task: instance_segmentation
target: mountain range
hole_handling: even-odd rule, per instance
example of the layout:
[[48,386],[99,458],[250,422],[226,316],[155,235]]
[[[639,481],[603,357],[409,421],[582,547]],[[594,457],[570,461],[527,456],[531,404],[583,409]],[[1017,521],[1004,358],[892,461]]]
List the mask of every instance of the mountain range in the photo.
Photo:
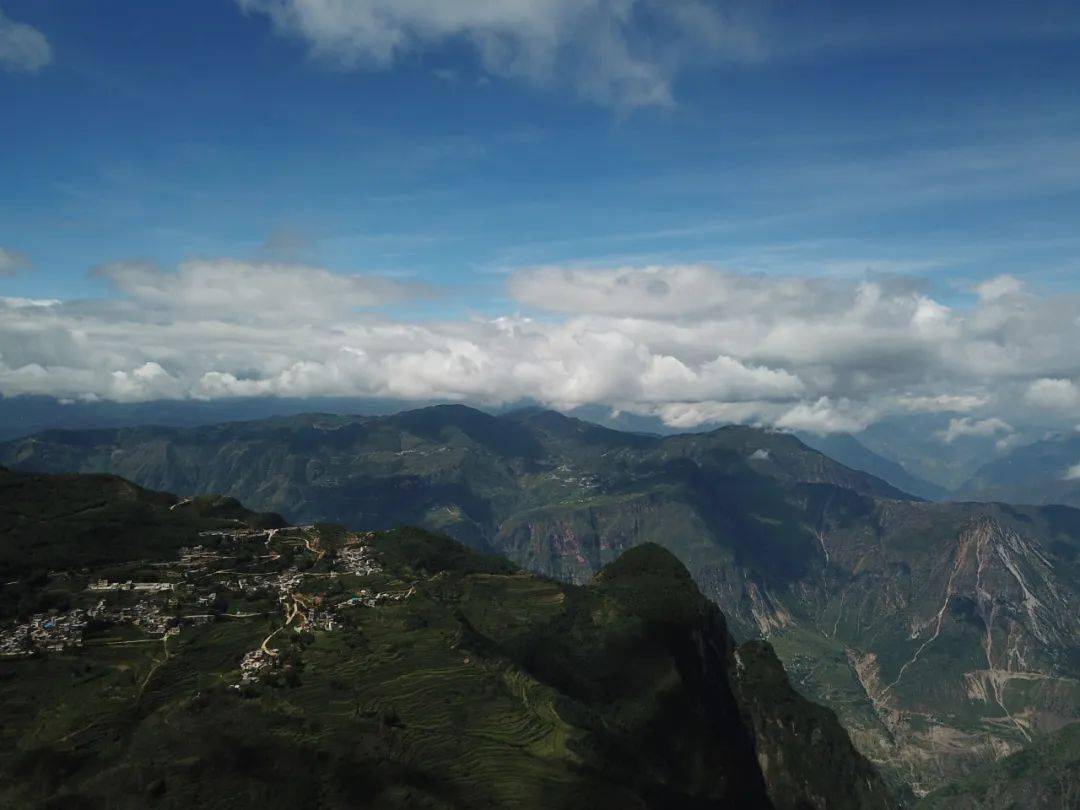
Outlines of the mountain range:
[[821,435],[809,433],[797,433],[798,438],[806,445],[853,469],[866,472],[905,492],[927,500],[944,500],[949,498],[949,490],[911,473],[900,464],[869,449],[853,435],[845,433],[836,433]]
[[1016,448],[1002,457],[982,466],[960,490],[957,496],[987,500],[1003,500],[1015,503],[1058,504],[1080,507],[1080,433],[1052,436],[1031,444]]
[[41,472],[106,472],[186,496],[222,491],[257,509],[280,513],[293,522],[335,521],[361,532],[411,524],[447,534],[483,552],[500,554],[526,569],[570,583],[585,584],[627,550],[650,542],[666,548],[686,565],[703,594],[722,608],[736,637],[768,639],[801,692],[835,709],[856,744],[900,791],[930,792],[1079,718],[1080,691],[1080,512],[1067,507],[928,502],[812,449],[792,435],[744,427],[670,436],[615,431],[539,409],[494,416],[460,406],[439,406],[384,417],[304,415],[190,428],[158,427],[46,432],[0,445],[0,464]]
[[[314,413],[387,414],[428,404],[398,400],[336,397],[289,398],[277,397],[245,397],[200,401],[153,400],[144,402],[72,401],[45,396],[0,396],[0,441],[18,438],[53,429],[81,430],[146,425],[189,427]],[[1000,455],[992,443],[971,438],[948,445],[937,438],[944,424],[939,421],[895,417],[876,424],[859,434],[795,432],[803,442],[852,468],[869,473],[909,493],[931,500],[944,499],[982,465]],[[600,406],[580,406],[568,412],[570,416],[623,432],[667,435],[696,431],[670,425],[658,418],[614,411]],[[524,407],[527,403],[504,406],[502,413]]]

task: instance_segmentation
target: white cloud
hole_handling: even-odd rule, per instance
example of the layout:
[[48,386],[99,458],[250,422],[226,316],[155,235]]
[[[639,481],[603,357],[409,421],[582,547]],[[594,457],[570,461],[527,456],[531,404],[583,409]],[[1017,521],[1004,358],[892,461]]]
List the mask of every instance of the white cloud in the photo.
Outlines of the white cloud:
[[781,409],[774,404],[758,402],[737,402],[731,403],[710,401],[689,403],[676,401],[659,405],[643,411],[659,417],[668,426],[681,429],[688,429],[710,424],[735,423],[761,425],[770,423],[769,416],[778,416]]
[[148,362],[130,371],[119,370],[112,372],[111,387],[109,398],[119,401],[139,401],[154,397],[175,398],[183,394],[182,383],[167,372],[157,362]]
[[316,267],[219,259],[185,262],[173,270],[131,262],[106,265],[95,271],[114,287],[110,298],[63,302],[0,298],[0,392],[132,400],[157,398],[322,395],[465,401],[491,405],[528,399],[565,409],[590,403],[659,418],[674,428],[733,422],[817,432],[856,432],[890,413],[956,413],[939,438],[950,443],[968,435],[1011,443],[1014,424],[1040,402],[1050,422],[1075,423],[1070,379],[1080,379],[1078,295],[1039,296],[1020,288],[1005,296],[983,296],[967,307],[945,307],[918,285],[888,281],[821,280],[731,273],[704,266],[526,270],[509,278],[511,293],[526,313],[492,318],[394,321],[381,308],[427,291],[404,282],[370,276],[334,274]]
[[42,33],[28,24],[14,21],[4,15],[0,8],[0,67],[13,71],[34,73],[52,61],[52,51],[48,41]]
[[985,301],[994,301],[1016,295],[1023,291],[1023,284],[1013,276],[1005,275],[1000,275],[976,285],[975,289],[980,298]]
[[[1014,430],[1012,426],[1000,418],[993,417],[977,420],[970,417],[963,417],[950,419],[948,426],[945,430],[939,432],[937,436],[943,441],[950,444],[959,438],[970,437],[988,438],[1001,434],[1012,434]],[[1002,444],[1002,440],[998,440],[1002,450],[1007,447],[1009,443]]]
[[26,256],[20,252],[0,247],[0,277],[10,277],[29,266],[29,262]]
[[918,413],[970,412],[988,404],[990,398],[980,395],[940,394],[932,396],[917,396],[903,395],[897,399],[897,403],[902,409]]
[[784,370],[775,370],[762,366],[749,366],[729,356],[720,355],[694,369],[676,357],[666,355],[651,355],[640,383],[642,401],[665,402],[675,393],[683,397],[696,397],[704,400],[715,399],[731,402],[767,397],[780,399],[795,398],[804,391],[804,385],[798,377]]
[[1080,480],[1080,463],[1077,464],[1068,469],[1063,477],[1067,481]]
[[755,32],[732,13],[704,0],[501,0],[497,2],[418,0],[236,0],[244,11],[267,15],[279,31],[305,39],[314,55],[348,69],[385,69],[414,54],[466,42],[474,50],[483,69],[491,75],[542,85],[570,84],[585,99],[620,107],[663,106],[673,103],[672,80],[681,64],[696,57],[742,61],[757,59],[761,47]]
[[1030,383],[1025,394],[1026,401],[1040,408],[1064,411],[1080,409],[1080,388],[1070,379],[1042,378]]
[[1025,443],[1025,437],[1017,433],[1013,433],[1004,436],[995,442],[995,448],[997,452],[1004,453],[1012,449]]
[[827,397],[823,397],[812,403],[799,403],[781,415],[775,422],[776,427],[819,434],[842,433],[858,433],[865,429],[875,418],[873,411],[865,405],[844,400],[833,402]]

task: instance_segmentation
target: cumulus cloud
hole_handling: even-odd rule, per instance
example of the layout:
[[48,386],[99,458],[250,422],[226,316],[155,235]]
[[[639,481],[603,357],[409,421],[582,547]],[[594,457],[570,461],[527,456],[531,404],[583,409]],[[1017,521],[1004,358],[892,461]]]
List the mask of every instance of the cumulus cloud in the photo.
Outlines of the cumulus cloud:
[[23,269],[29,267],[29,261],[25,255],[20,252],[0,247],[0,277],[9,277],[14,275]]
[[1030,383],[1025,394],[1026,401],[1035,406],[1046,409],[1065,411],[1080,409],[1080,388],[1072,380],[1056,378],[1042,378]]
[[[937,434],[940,439],[946,443],[950,444],[962,437],[972,437],[987,438],[1002,434],[1012,434],[1014,430],[1012,426],[1000,418],[992,417],[977,420],[969,417],[951,419],[946,429]],[[1008,443],[999,439],[999,449],[1004,449],[1008,447]]]
[[827,397],[823,397],[812,403],[799,403],[781,415],[775,422],[776,427],[819,434],[844,433],[858,433],[865,429],[876,417],[871,407],[846,400],[834,402]]
[[981,299],[985,301],[995,301],[1019,294],[1023,289],[1023,284],[1013,276],[1002,275],[987,280],[977,285],[974,289]]
[[466,42],[475,52],[483,70],[492,75],[542,85],[568,84],[582,97],[604,104],[625,107],[670,105],[673,100],[672,81],[681,64],[694,56],[743,61],[757,59],[762,45],[751,27],[707,0],[501,0],[497,2],[447,2],[443,0],[355,0],[349,3],[324,0],[236,0],[244,11],[268,16],[279,31],[305,39],[314,55],[348,69],[385,69],[410,55]]
[[649,409],[634,409],[635,411],[649,413],[659,417],[663,423],[673,428],[684,429],[694,428],[707,424],[735,423],[761,425],[769,425],[784,409],[775,403],[755,402],[684,402],[676,401],[658,405]]
[[1004,436],[995,442],[995,449],[1000,453],[1004,453],[1025,443],[1025,437],[1018,433],[1012,433]]
[[542,268],[520,271],[507,281],[520,313],[498,317],[412,321],[390,318],[384,307],[429,292],[415,285],[366,275],[341,275],[310,266],[220,259],[191,261],[169,269],[138,262],[113,263],[94,271],[114,288],[109,298],[63,302],[0,298],[0,392],[132,400],[160,398],[321,395],[467,401],[487,405],[530,400],[565,409],[590,404],[656,417],[677,428],[733,421],[814,433],[855,432],[892,413],[956,414],[938,437],[948,443],[970,436],[1013,442],[1013,426],[1040,402],[1049,418],[1075,423],[1070,380],[1080,379],[1080,361],[1072,348],[1080,342],[1080,297],[1041,297],[1021,287],[980,296],[970,305],[952,308],[933,299],[923,286],[897,281],[822,280],[732,273],[701,265],[595,269]]
[[11,20],[0,10],[0,67],[12,71],[34,73],[52,61],[52,51],[48,41],[42,33],[28,24]]

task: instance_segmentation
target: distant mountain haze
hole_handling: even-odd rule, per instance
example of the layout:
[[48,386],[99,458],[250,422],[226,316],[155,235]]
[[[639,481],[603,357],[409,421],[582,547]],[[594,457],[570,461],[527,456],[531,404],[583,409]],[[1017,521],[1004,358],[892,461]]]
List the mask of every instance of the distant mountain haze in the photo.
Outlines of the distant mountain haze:
[[910,473],[901,465],[870,450],[852,435],[842,433],[822,435],[798,433],[798,437],[806,444],[849,467],[869,473],[906,492],[928,500],[946,500],[950,493],[946,488],[922,479]]
[[1080,434],[1075,433],[1057,436],[1014,449],[1006,455],[983,466],[959,490],[957,497],[981,500],[999,500],[1017,503],[1058,504],[1080,507]]

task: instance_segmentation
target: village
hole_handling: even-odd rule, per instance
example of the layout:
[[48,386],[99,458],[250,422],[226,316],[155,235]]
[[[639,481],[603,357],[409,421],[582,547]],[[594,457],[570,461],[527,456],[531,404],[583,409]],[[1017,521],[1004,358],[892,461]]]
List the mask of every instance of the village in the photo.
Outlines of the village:
[[329,555],[333,557],[334,569],[324,574],[302,572],[292,569],[279,574],[276,584],[277,600],[283,614],[284,624],[269,635],[260,646],[246,653],[240,663],[241,681],[234,686],[239,689],[253,684],[282,668],[283,657],[279,649],[269,646],[271,640],[283,630],[289,629],[298,634],[306,630],[336,631],[339,625],[335,615],[339,609],[356,606],[373,607],[389,601],[397,601],[407,598],[414,592],[414,587],[402,592],[375,592],[366,588],[359,588],[355,595],[334,603],[321,596],[302,593],[301,586],[306,577],[325,577],[333,579],[345,574],[356,576],[368,576],[382,572],[382,567],[372,554],[370,546],[361,543],[361,537],[353,536],[353,541],[334,551],[328,551],[313,543],[310,533],[304,540],[305,548],[320,560]]
[[408,598],[414,589],[383,591],[357,583],[352,588],[335,587],[333,599],[323,594],[329,583],[377,575],[383,570],[369,544],[370,534],[338,533],[334,543],[325,543],[318,526],[263,530],[227,529],[200,532],[197,543],[179,548],[176,560],[163,562],[132,562],[131,568],[140,578],[110,579],[102,576],[88,580],[84,591],[72,594],[72,607],[38,612],[0,628],[0,658],[20,658],[71,651],[89,643],[122,644],[135,641],[100,635],[103,628],[132,628],[149,641],[183,633],[185,628],[222,620],[253,619],[279,615],[282,621],[257,648],[248,652],[237,664],[241,675],[237,687],[250,685],[282,667],[282,652],[270,644],[281,632],[335,632],[341,625],[338,613],[343,609],[371,607]]

